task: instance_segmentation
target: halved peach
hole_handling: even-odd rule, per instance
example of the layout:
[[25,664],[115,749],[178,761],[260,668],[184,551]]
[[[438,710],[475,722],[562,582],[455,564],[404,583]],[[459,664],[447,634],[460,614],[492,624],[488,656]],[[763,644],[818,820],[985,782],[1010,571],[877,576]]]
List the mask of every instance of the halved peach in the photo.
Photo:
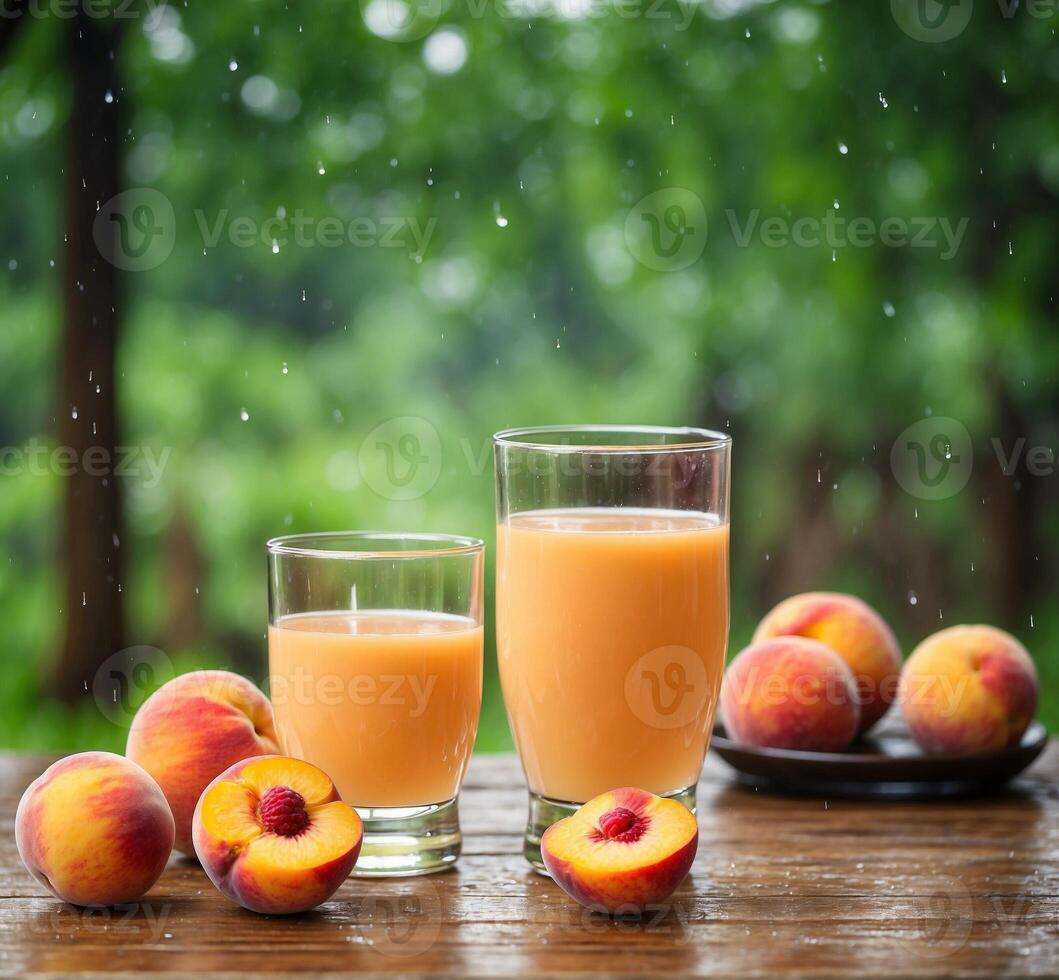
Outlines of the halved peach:
[[695,816],[679,801],[663,798],[636,788],[623,788],[602,794],[582,806],[579,810],[549,827],[541,837],[541,854],[546,867],[560,888],[589,909],[613,914],[638,913],[667,899],[690,870],[698,847],[698,826]]
[[249,910],[267,914],[287,914],[307,911],[329,899],[351,872],[359,855],[363,834],[362,822],[354,809],[342,801],[331,779],[317,767],[303,761],[280,756],[260,756],[236,763],[211,782],[198,801],[193,818],[192,834],[196,854],[210,879],[222,893]]

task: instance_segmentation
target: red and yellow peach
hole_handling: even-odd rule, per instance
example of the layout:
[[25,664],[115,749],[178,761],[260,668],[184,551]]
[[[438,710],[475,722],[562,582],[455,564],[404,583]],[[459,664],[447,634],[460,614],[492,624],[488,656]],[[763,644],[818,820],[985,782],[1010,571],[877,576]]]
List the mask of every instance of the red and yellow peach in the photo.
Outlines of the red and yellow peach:
[[900,650],[892,630],[877,612],[859,598],[841,593],[813,592],[792,596],[776,605],[762,620],[753,636],[753,643],[779,636],[800,636],[819,641],[831,648],[845,660],[856,680],[861,708],[859,733],[866,732],[885,714],[894,699],[901,668]]
[[743,744],[811,751],[840,751],[846,748],[856,735],[860,726],[861,708],[854,676],[845,661],[831,648],[818,641],[798,636],[784,636],[755,643],[738,654],[728,667],[722,683],[720,705],[727,731],[731,738]]
[[697,818],[679,801],[662,798],[637,788],[623,788],[599,795],[568,817],[550,826],[541,837],[541,855],[548,872],[565,892],[587,908],[611,914],[638,914],[668,898],[689,872],[698,847]]
[[905,664],[899,687],[899,701],[907,726],[920,746],[929,753],[962,753],[1017,745],[1034,716],[1038,695],[1038,676],[1030,655],[1016,637],[987,625],[961,625],[942,630],[921,641]]
[[328,900],[348,877],[359,855],[363,834],[362,822],[354,809],[343,802],[329,777],[310,763],[281,756],[264,756],[238,762],[211,782],[199,800],[193,818],[193,837],[196,854],[210,879],[222,893],[248,910],[268,914],[287,914],[307,911]]
[[16,812],[15,831],[17,848],[26,867],[34,877],[60,899],[76,905],[115,905],[137,901],[154,885],[165,867],[174,844],[174,820],[169,806],[158,785],[143,769],[122,756],[104,752],[88,752],[67,757],[53,764],[25,790]]
[[236,674],[217,670],[204,670],[181,675],[168,682],[146,700],[135,716],[127,739],[126,756],[144,768],[157,781],[171,807],[176,824],[176,849],[188,855],[194,855],[191,830],[192,817],[199,797],[209,782],[227,767],[245,758],[278,751],[270,703],[252,683]]

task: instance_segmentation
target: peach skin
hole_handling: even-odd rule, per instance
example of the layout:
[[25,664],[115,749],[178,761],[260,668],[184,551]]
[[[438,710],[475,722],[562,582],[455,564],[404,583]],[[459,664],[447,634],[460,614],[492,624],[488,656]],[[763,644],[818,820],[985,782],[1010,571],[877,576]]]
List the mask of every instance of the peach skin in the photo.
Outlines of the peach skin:
[[784,636],[755,643],[738,654],[727,668],[722,684],[720,702],[724,723],[731,738],[743,744],[811,751],[843,751],[858,733],[861,709],[854,677],[845,661],[831,648],[817,641],[797,636]]
[[1034,663],[1023,645],[1012,635],[987,625],[960,625],[941,630],[920,642],[906,663],[899,685],[899,701],[907,726],[919,745],[928,753],[963,753],[1017,745],[1031,721],[1037,706],[1038,680]]
[[16,844],[21,858],[33,877],[59,898],[74,905],[114,905],[137,901],[154,885],[164,869],[174,845],[174,819],[160,788],[143,769],[121,756],[105,752],[86,752],[58,760],[27,788],[18,805],[15,821]]
[[788,635],[801,636],[820,641],[830,647],[844,659],[852,671],[857,683],[861,707],[860,734],[868,731],[888,710],[895,697],[901,666],[900,649],[892,630],[877,612],[860,599],[850,595],[828,592],[811,592],[792,596],[781,602],[766,615],[755,631],[752,642]]
[[563,891],[589,909],[614,914],[639,913],[666,900],[689,872],[698,847],[698,828],[695,816],[679,801],[659,797],[637,788],[621,788],[595,797],[571,815],[550,826],[541,837],[541,853],[546,868]]
[[199,797],[209,782],[220,772],[241,759],[278,751],[270,702],[251,682],[230,671],[204,670],[181,675],[162,686],[144,702],[133,720],[126,746],[126,756],[144,768],[157,781],[171,806],[176,824],[176,848],[186,855],[194,856],[191,829],[192,816]]
[[312,764],[281,756],[263,756],[238,762],[211,782],[200,798],[193,819],[193,839],[198,858],[214,885],[226,896],[250,911],[266,914],[289,914],[307,911],[328,900],[350,874],[359,855],[363,834],[361,819],[350,805],[343,803],[331,779]]

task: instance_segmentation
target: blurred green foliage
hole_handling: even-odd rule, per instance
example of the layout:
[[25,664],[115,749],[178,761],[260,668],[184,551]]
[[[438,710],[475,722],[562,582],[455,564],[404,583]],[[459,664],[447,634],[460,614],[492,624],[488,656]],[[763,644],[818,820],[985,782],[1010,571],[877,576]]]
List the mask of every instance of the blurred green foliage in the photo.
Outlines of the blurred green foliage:
[[[765,608],[788,592],[829,586],[861,593],[892,621],[906,649],[941,624],[990,620],[1019,634],[1042,669],[1044,719],[1059,725],[1056,476],[1001,472],[993,440],[1059,449],[1055,258],[1059,237],[1059,58],[1053,21],[982,4],[962,35],[937,45],[907,36],[884,5],[706,0],[702,3],[506,5],[447,0],[421,9],[409,40],[390,39],[400,0],[299,4],[247,0],[163,6],[127,21],[117,52],[127,133],[122,178],[128,187],[157,187],[174,206],[174,250],[157,268],[124,276],[125,318],[118,356],[122,441],[165,461],[157,486],[141,470],[124,480],[129,641],[161,646],[183,666],[224,663],[263,679],[266,606],[263,541],[280,532],[353,528],[416,529],[494,536],[490,433],[507,425],[589,421],[706,424],[733,432],[733,651],[745,643]],[[0,130],[5,198],[0,317],[0,445],[52,444],[56,414],[68,410],[57,388],[63,132],[70,99],[58,18],[30,22],[0,68]],[[0,476],[0,614],[7,627],[0,692],[0,745],[35,747],[121,747],[124,737],[89,700],[71,711],[43,699],[40,683],[60,632],[58,507],[63,477],[22,470]],[[955,256],[935,247],[739,243],[736,231],[757,213],[764,218],[968,219]],[[965,490],[935,502],[904,493],[889,467],[895,437],[929,415],[957,418],[972,435],[976,466]],[[359,453],[365,436],[388,418],[425,418],[441,439],[441,473],[428,494],[404,502],[379,495]],[[648,267],[625,234],[629,213],[646,194],[684,188],[703,202],[710,234],[701,258],[672,272]],[[376,229],[371,245],[298,245],[271,218],[300,215]],[[479,748],[510,746],[489,645],[490,667]],[[254,243],[240,248],[226,234],[236,218],[250,219]],[[432,231],[421,253],[408,245],[410,222]],[[403,246],[388,247],[376,236],[397,221]]]

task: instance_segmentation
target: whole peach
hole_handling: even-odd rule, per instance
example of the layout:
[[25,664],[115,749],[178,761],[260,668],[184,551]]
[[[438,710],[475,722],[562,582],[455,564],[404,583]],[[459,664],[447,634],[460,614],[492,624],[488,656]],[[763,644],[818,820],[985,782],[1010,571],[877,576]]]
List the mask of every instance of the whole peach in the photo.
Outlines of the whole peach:
[[963,753],[1018,744],[1035,713],[1038,695],[1038,680],[1034,663],[1023,645],[1014,636],[988,625],[961,625],[943,629],[920,642],[906,663],[900,679],[899,700],[907,726],[920,746],[929,753]]
[[856,679],[861,706],[860,733],[866,732],[886,713],[894,699],[901,666],[900,650],[892,630],[874,609],[857,597],[841,593],[811,592],[792,596],[781,602],[764,617],[753,636],[754,642],[784,635],[802,636],[820,641],[830,647],[846,661]]
[[861,711],[854,677],[845,661],[830,648],[817,641],[789,635],[756,643],[738,653],[727,669],[722,684],[720,705],[727,731],[734,740],[750,745],[813,751],[840,751],[846,748],[857,734]]
[[15,819],[16,846],[30,874],[60,899],[78,905],[110,905],[134,902],[144,895],[159,878],[173,849],[175,820],[159,787],[143,769],[122,756],[104,752],[87,752],[67,757],[53,764],[27,788],[19,803]]
[[214,779],[201,796],[193,817],[193,837],[198,858],[210,879],[223,894],[249,910],[265,914],[289,914],[307,911],[328,900],[348,877],[358,858],[363,838],[363,824],[353,807],[342,802],[332,780],[321,770],[306,762],[282,756],[264,756],[238,762]]
[[180,675],[161,687],[145,701],[134,718],[127,740],[126,756],[143,767],[157,781],[172,809],[176,825],[176,849],[194,857],[191,827],[193,813],[200,794],[215,776],[239,760],[278,751],[270,703],[257,687],[241,676],[226,671],[206,670]]

